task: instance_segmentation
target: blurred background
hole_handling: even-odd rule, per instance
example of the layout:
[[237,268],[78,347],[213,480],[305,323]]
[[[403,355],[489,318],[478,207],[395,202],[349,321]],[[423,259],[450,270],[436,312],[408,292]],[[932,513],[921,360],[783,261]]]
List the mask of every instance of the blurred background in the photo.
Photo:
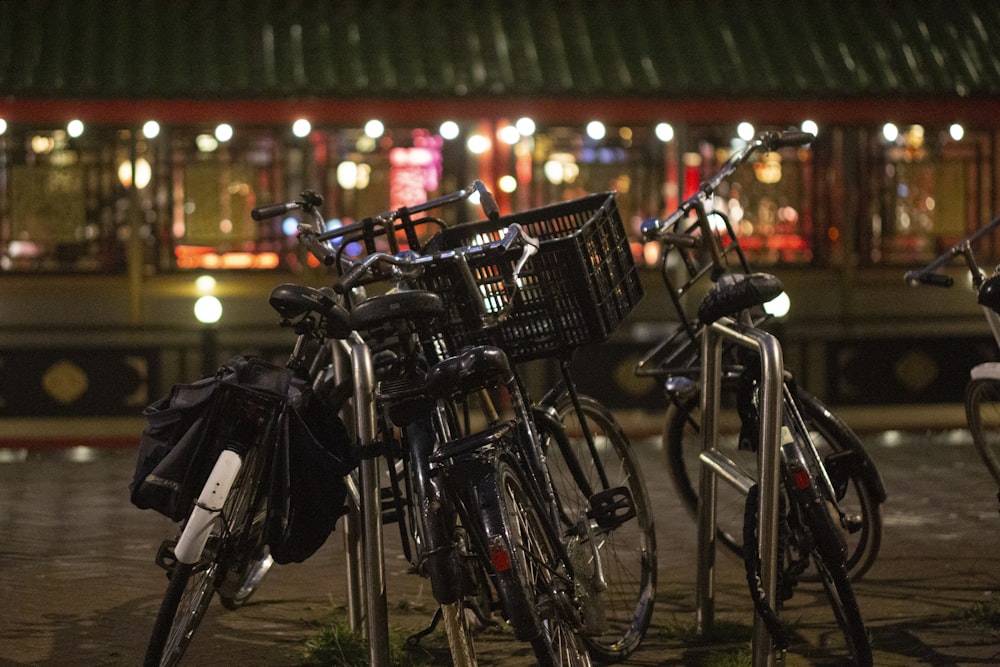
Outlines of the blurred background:
[[[642,219],[667,214],[759,130],[798,127],[816,134],[815,143],[766,155],[734,176],[714,203],[737,227],[750,263],[783,279],[792,308],[777,324],[788,368],[830,405],[883,419],[890,404],[902,425],[934,413],[961,425],[960,401],[970,366],[998,355],[960,265],[955,290],[909,289],[901,277],[1000,213],[1000,54],[989,38],[1000,33],[1000,5],[969,0],[876,2],[672,0],[457,2],[197,0],[21,0],[0,6],[0,446],[135,445],[141,409],[179,381],[191,381],[235,352],[285,359],[293,334],[278,327],[266,297],[276,283],[329,284],[332,277],[295,244],[296,218],[255,223],[248,212],[257,205],[294,199],[307,187],[323,194],[329,226],[343,224],[484,180],[506,213],[615,189],[647,295],[606,347],[577,353],[606,403],[633,411],[661,411],[664,399],[653,382],[634,377],[633,365],[664,331],[672,313],[657,271],[658,249],[638,242]],[[1000,262],[998,238],[986,238],[979,249],[985,267]],[[477,219],[482,213],[471,205],[448,220]]]

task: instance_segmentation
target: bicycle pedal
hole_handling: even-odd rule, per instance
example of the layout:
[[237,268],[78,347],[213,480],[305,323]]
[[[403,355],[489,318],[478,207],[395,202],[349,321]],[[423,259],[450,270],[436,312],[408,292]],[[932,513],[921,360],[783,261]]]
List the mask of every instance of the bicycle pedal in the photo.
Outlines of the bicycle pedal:
[[857,533],[863,529],[865,525],[864,518],[859,514],[850,514],[843,517],[842,523],[848,534],[852,534]]
[[636,516],[634,500],[630,491],[626,486],[620,486],[597,492],[590,497],[588,502],[589,506],[588,517],[593,519],[602,530],[610,531],[619,527]]
[[156,565],[167,571],[169,577],[176,568],[178,562],[174,553],[174,549],[177,543],[177,539],[169,539],[162,542],[157,551],[155,558]]

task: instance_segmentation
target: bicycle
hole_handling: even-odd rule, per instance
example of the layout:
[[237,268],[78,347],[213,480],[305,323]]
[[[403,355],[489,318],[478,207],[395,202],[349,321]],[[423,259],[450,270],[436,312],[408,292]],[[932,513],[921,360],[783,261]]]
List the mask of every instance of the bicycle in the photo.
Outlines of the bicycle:
[[[955,278],[939,271],[955,258],[961,256],[970,275],[973,290],[977,293],[977,301],[986,319],[995,342],[1000,348],[1000,276],[996,269],[989,275],[979,267],[972,245],[995,231],[1000,224],[1000,218],[995,218],[990,223],[958,242],[930,263],[919,269],[906,272],[904,279],[910,286],[927,285],[938,287],[953,287]],[[1000,486],[1000,362],[985,362],[975,365],[970,371],[970,379],[965,389],[964,400],[967,423],[976,451],[996,483]]]
[[[270,546],[275,538],[276,497],[284,491],[275,485],[277,467],[290,459],[277,457],[282,428],[294,408],[302,414],[318,409],[317,385],[300,385],[295,393],[288,390],[293,377],[319,378],[324,355],[305,352],[309,343],[337,331],[347,331],[347,312],[330,302],[322,322],[306,316],[296,325],[297,341],[284,367],[286,374],[259,360],[247,365],[258,370],[247,375],[274,375],[280,379],[271,387],[255,389],[240,385],[224,385],[206,417],[213,425],[204,440],[210,472],[176,538],[162,542],[155,562],[168,572],[168,586],[153,625],[144,660],[145,665],[173,666],[181,661],[216,591],[223,606],[232,611],[247,603],[275,562]],[[296,294],[277,288],[271,295],[270,304],[282,315],[298,308]],[[302,444],[297,441],[288,441],[288,448]],[[352,467],[349,463],[342,468],[345,473]],[[323,294],[312,297],[318,303]]]
[[[701,389],[701,344],[704,328],[723,318],[748,330],[760,328],[766,320],[765,304],[784,290],[775,276],[752,272],[726,215],[710,209],[711,198],[726,178],[755,153],[810,143],[814,136],[796,131],[765,131],[735,153],[671,215],[643,222],[643,240],[662,244],[661,273],[679,320],[677,327],[638,362],[635,373],[660,379],[670,403],[663,435],[668,467],[684,505],[694,514],[701,500],[694,474],[701,469],[701,410],[705,401]],[[848,564],[855,579],[871,566],[879,548],[881,532],[880,504],[886,496],[876,468],[856,435],[785,372],[781,389],[781,479],[782,515],[779,552],[783,555],[776,604],[789,597],[811,561],[815,565],[853,659],[860,664],[871,663],[871,651],[849,579]],[[740,347],[732,345],[722,351],[726,362],[721,371],[721,399],[734,423],[729,436],[712,443],[715,454],[725,457],[736,471],[718,491],[716,521],[717,539],[744,558],[751,581],[756,536],[750,533],[754,480],[759,479],[758,440],[760,378]],[[756,590],[750,585],[759,613],[764,607]],[[689,294],[696,298],[697,310],[691,313]],[[734,511],[730,514],[722,505],[731,502]]]
[[[603,660],[618,660],[633,652],[649,624],[655,587],[655,539],[645,488],[625,435],[598,401],[577,395],[564,363],[563,384],[548,392],[541,403],[531,406],[515,364],[607,336],[629,309],[622,299],[595,302],[601,313],[573,312],[552,321],[551,292],[566,281],[550,280],[545,272],[573,265],[566,252],[588,260],[603,252],[609,262],[587,267],[618,276],[602,289],[621,288],[623,266],[608,266],[627,250],[612,196],[597,197],[500,218],[490,197],[483,197],[489,220],[446,228],[423,244],[417,226],[444,222],[413,215],[487,191],[479,184],[414,207],[389,212],[324,233],[317,198],[258,209],[263,218],[298,207],[312,214],[314,223],[300,226],[300,241],[327,265],[349,265],[343,250],[358,240],[368,255],[342,274],[335,288],[350,301],[354,288],[388,281],[386,293],[362,298],[350,306],[352,327],[364,333],[380,365],[374,394],[383,449],[402,452],[400,459],[386,463],[406,488],[390,490],[415,569],[428,577],[441,608],[428,631],[443,618],[455,664],[474,664],[474,648],[465,609],[483,618],[491,608],[501,611],[520,639],[532,641],[542,664],[583,663],[588,652]],[[504,568],[496,567],[494,545],[509,544],[514,533],[531,539],[508,553],[518,553],[530,546],[547,566],[529,578],[530,562],[503,557]],[[503,390],[515,419],[502,420],[490,391]],[[505,499],[482,518],[482,497],[494,497],[499,489]],[[475,425],[468,412],[475,401],[481,418]],[[591,329],[567,328],[567,319]],[[638,299],[636,282],[627,297]],[[388,252],[375,248],[379,238]],[[396,234],[406,236],[401,248]],[[579,256],[585,242],[588,255]]]

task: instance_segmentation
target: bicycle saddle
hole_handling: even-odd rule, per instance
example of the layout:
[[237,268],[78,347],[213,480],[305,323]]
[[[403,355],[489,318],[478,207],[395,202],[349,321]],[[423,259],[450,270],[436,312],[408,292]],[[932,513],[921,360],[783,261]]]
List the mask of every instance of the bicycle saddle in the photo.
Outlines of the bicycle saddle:
[[434,317],[445,313],[444,301],[438,294],[425,290],[409,290],[372,296],[354,306],[350,313],[350,322],[354,329],[361,331],[370,331],[387,322],[402,320],[420,320]]
[[280,284],[273,289],[269,298],[269,303],[282,318],[290,320],[309,312],[315,312],[327,320],[328,335],[337,338],[346,338],[351,330],[348,311],[335,301],[332,290],[328,288],[319,289],[295,284]]
[[777,277],[763,273],[752,273],[748,274],[724,274],[702,300],[698,309],[698,320],[707,326],[722,317],[733,315],[750,307],[760,306],[781,294],[784,290],[783,285]]
[[1000,313],[1000,274],[991,277],[985,280],[978,293],[978,303],[991,309],[996,312]]
[[425,379],[425,388],[428,394],[435,397],[452,395],[457,392],[465,393],[489,386],[499,380],[505,379],[510,375],[511,369],[506,353],[500,348],[489,346],[477,346],[464,349],[457,355],[437,363],[428,372]]

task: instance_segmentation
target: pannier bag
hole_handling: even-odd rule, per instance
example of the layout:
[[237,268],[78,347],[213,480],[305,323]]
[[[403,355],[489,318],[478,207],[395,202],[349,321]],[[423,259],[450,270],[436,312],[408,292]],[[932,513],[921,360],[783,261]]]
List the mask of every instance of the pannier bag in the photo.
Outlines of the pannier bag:
[[280,436],[274,451],[268,511],[268,539],[271,555],[277,563],[302,562],[323,545],[340,517],[347,512],[347,487],[344,478],[357,464],[347,429],[342,420],[309,391],[296,392],[298,382],[293,382],[289,403],[282,415]]
[[147,424],[141,436],[135,473],[130,488],[132,503],[142,509],[152,509],[176,521],[187,517],[216,460],[235,414],[228,414],[244,393],[247,400],[258,397],[279,410],[290,387],[291,371],[254,357],[234,356],[214,374],[190,384],[175,384],[168,395],[147,406],[143,413]]
[[[149,405],[144,411],[147,424],[141,436],[135,472],[129,487],[131,503],[142,509],[152,509],[176,521],[185,520],[228,438],[252,439],[256,446],[269,444],[269,438],[277,438],[266,473],[270,474],[268,517],[268,542],[276,562],[303,561],[324,543],[339,516],[345,512],[346,484],[343,478],[354,466],[352,445],[343,422],[334,414],[327,414],[293,377],[292,371],[255,357],[235,355],[213,375],[189,384],[175,384],[168,395]],[[238,423],[243,433],[234,433]]]

